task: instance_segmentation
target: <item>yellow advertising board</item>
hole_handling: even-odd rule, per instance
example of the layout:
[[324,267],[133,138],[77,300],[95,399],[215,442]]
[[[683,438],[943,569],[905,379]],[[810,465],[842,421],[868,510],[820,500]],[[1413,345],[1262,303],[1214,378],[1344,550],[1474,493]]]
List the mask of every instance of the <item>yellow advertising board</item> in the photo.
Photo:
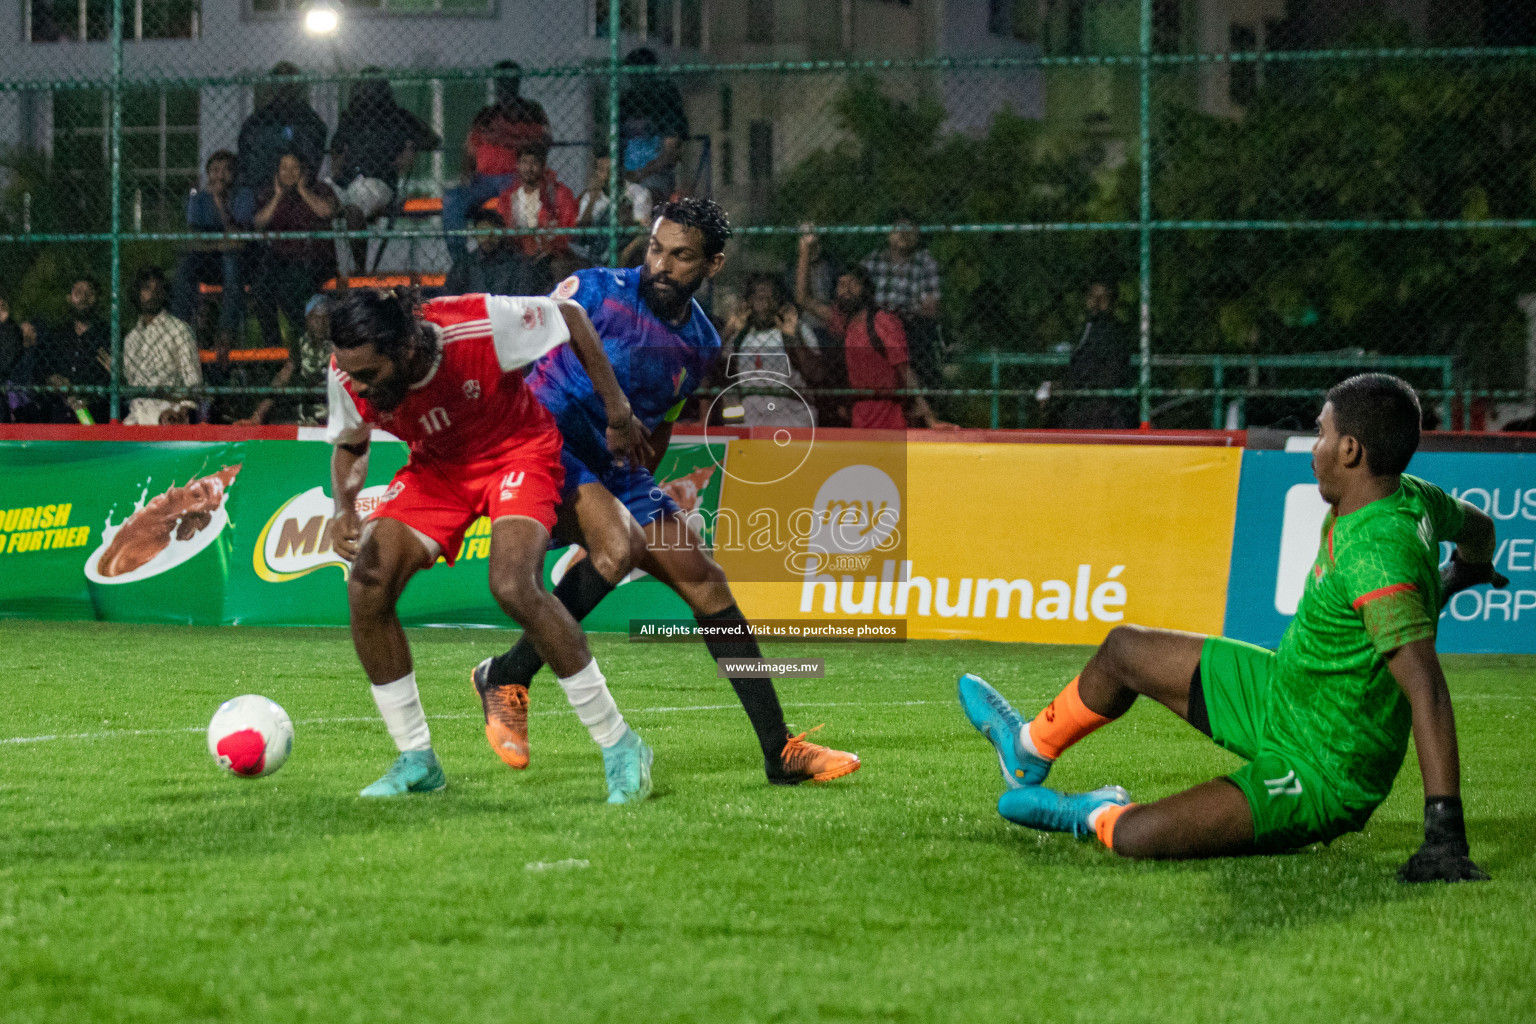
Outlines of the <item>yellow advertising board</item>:
[[[720,509],[729,529],[717,532],[717,557],[730,576],[744,612],[752,619],[906,619],[909,637],[1094,644],[1120,622],[1219,634],[1223,623],[1242,452],[1234,447],[852,442],[800,446],[748,440],[731,442]],[[784,537],[773,543],[749,527],[754,518],[759,526],[784,524],[793,559],[784,559]],[[827,530],[841,518],[851,526],[827,543]]]

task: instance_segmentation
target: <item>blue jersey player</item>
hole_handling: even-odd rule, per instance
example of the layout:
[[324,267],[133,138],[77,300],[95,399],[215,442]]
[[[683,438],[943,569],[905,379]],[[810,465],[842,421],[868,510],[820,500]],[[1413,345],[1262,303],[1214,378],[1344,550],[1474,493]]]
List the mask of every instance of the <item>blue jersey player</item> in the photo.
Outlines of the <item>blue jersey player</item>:
[[[730,230],[724,211],[710,199],[687,198],[659,206],[642,267],[626,270],[588,269],[562,281],[555,294],[582,305],[592,320],[632,409],[632,422],[612,424],[581,363],[558,356],[540,360],[529,373],[528,381],[539,399],[554,415],[564,441],[565,480],[555,536],[585,545],[590,557],[577,562],[556,586],[555,595],[577,620],[584,618],[636,566],[668,585],[688,604],[699,624],[710,631],[706,643],[713,658],[757,658],[762,656],[723,574],[680,507],[657,486],[652,472],[683,403],[701,385],[719,357],[722,342],[693,295],[701,285],[720,271]],[[758,737],[769,781],[780,784],[830,780],[853,772],[861,765],[856,755],[826,748],[789,732],[773,684],[767,677],[730,678]],[[485,712],[487,738],[502,760],[515,769],[528,766],[527,689],[543,662],[530,643],[522,640],[508,652],[479,664],[472,675]],[[616,460],[605,439],[609,430],[650,437],[638,446],[643,465]]]

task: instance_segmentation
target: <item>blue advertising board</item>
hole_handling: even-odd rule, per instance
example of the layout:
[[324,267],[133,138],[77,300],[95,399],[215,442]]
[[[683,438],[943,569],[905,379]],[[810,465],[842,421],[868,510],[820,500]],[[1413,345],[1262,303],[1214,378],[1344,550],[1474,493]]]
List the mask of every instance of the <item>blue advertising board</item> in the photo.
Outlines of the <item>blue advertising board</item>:
[[[1441,614],[1438,648],[1443,652],[1536,653],[1536,455],[1513,453],[1419,452],[1409,470],[1493,516],[1499,540],[1494,565],[1511,580],[1504,591],[1481,586],[1458,594]],[[1249,451],[1243,457],[1224,632],[1231,637],[1274,648],[1294,614],[1305,576],[1315,556],[1326,506],[1317,492],[1308,451]],[[1442,545],[1442,563],[1450,558],[1450,545]]]

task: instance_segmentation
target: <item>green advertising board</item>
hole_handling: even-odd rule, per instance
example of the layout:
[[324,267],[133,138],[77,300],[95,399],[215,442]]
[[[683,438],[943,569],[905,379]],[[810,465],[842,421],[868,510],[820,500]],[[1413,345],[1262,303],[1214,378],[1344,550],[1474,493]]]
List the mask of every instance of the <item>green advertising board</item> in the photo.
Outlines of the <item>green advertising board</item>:
[[[317,442],[256,440],[229,443],[45,441],[0,442],[0,616],[13,617],[201,624],[346,625],[346,565],[333,550],[329,446]],[[453,567],[440,562],[411,581],[399,604],[406,625],[507,626],[488,589],[489,522],[483,519],[471,526]],[[725,445],[681,442],[671,445],[657,473],[659,485],[710,520],[719,506]],[[616,590],[584,624],[591,631],[624,631],[631,617],[687,617],[687,608],[668,588],[639,573]],[[375,443],[359,505],[369,511],[408,455],[403,443]],[[551,586],[581,551],[564,547],[546,556],[546,584]]]

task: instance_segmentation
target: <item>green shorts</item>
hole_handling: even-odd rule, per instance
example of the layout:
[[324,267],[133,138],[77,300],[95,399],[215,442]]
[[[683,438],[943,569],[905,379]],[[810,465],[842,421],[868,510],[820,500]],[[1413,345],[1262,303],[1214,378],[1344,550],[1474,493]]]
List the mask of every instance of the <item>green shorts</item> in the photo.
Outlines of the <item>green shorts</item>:
[[1275,653],[1247,643],[1219,637],[1207,637],[1202,648],[1199,675],[1212,740],[1250,762],[1227,777],[1247,797],[1254,823],[1256,844],[1263,850],[1294,849],[1361,829],[1375,807],[1348,807],[1339,797],[1329,779],[1304,753],[1309,745],[1305,737],[1273,737],[1266,732],[1264,718]]

